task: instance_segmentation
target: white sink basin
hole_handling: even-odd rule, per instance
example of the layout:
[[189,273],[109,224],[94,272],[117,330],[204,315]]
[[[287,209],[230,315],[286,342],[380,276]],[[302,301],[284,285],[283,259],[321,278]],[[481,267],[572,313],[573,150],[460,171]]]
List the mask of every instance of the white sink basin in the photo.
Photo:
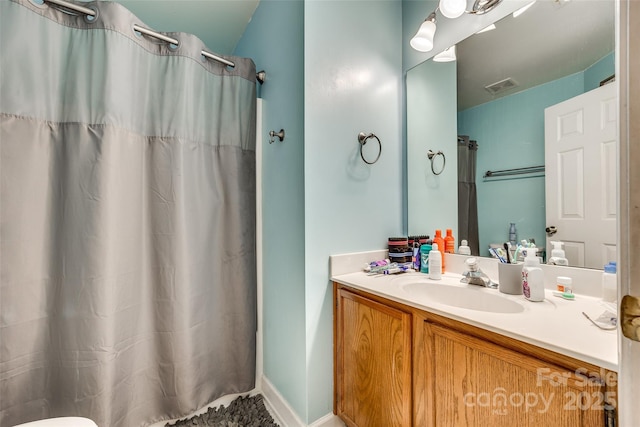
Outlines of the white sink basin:
[[497,290],[491,290],[481,287],[472,285],[462,286],[456,286],[441,284],[435,284],[419,282],[405,284],[400,287],[414,299],[422,299],[426,302],[433,302],[445,305],[472,310],[497,313],[519,313],[524,311],[524,306],[499,294]]

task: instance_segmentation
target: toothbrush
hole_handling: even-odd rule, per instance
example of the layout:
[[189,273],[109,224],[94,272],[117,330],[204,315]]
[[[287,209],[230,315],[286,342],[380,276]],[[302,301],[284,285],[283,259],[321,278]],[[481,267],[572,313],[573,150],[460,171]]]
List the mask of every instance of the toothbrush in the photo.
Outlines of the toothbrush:
[[510,244],[508,243],[504,243],[504,245],[503,245],[506,252],[507,258],[507,263],[512,263],[510,251]]
[[506,261],[498,252],[495,248],[489,248],[489,252],[502,263],[506,263]]
[[521,245],[517,245],[512,262],[515,263],[517,263],[518,256],[519,256],[522,249],[522,247]]

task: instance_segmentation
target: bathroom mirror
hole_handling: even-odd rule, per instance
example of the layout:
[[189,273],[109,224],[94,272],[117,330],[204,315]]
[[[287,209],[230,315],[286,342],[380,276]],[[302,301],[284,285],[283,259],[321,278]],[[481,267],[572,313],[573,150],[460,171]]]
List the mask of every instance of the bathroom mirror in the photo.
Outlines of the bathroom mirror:
[[[488,246],[509,241],[510,224],[515,223],[517,240],[533,238],[538,246],[545,247],[547,238],[546,222],[545,179],[550,186],[555,175],[538,168],[536,173],[522,173],[484,178],[486,172],[545,166],[545,109],[599,87],[611,78],[615,70],[614,4],[612,0],[584,1],[539,1],[518,17],[509,15],[495,23],[496,29],[475,34],[456,45],[457,61],[445,63],[429,60],[407,71],[407,146],[408,234],[432,234],[436,228],[453,228],[457,242],[468,238],[468,230],[458,230],[458,215],[466,215],[468,198],[464,196],[458,201],[458,177],[474,175],[477,198],[477,247],[481,256],[489,256]],[[426,152],[442,150],[446,156],[446,169],[439,177],[432,174]],[[468,147],[470,141],[477,141],[475,165],[468,163],[474,150],[461,150],[459,159],[458,145]],[[606,256],[615,260],[615,233],[612,234]],[[588,264],[584,260],[573,265],[601,269],[599,262]],[[576,258],[570,241],[566,240],[569,261]],[[439,35],[446,31],[446,20],[438,29]],[[468,136],[469,141],[458,143],[458,136]],[[579,233],[590,234],[594,230],[584,227]],[[589,164],[584,164],[584,174],[589,174]]]

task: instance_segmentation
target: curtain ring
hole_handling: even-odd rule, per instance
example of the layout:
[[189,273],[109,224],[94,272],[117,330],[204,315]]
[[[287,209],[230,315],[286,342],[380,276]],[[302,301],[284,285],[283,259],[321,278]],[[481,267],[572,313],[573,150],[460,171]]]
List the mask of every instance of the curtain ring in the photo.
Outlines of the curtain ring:
[[[440,175],[444,170],[446,163],[446,158],[443,152],[439,150],[440,151],[436,152],[429,150],[427,154],[429,161],[430,159],[431,165],[431,169],[434,175]],[[443,159],[443,164],[441,170],[438,172],[435,171],[434,166],[434,158],[438,156],[439,155],[441,155]]]
[[[380,139],[376,135],[372,133],[368,134],[368,135],[361,131],[358,135],[358,140],[360,144],[360,156],[364,162],[371,165],[377,162],[380,157],[382,148]],[[363,147],[369,138],[374,138],[377,140],[379,147],[379,151],[377,157],[371,162],[367,160],[364,156],[363,151]]]

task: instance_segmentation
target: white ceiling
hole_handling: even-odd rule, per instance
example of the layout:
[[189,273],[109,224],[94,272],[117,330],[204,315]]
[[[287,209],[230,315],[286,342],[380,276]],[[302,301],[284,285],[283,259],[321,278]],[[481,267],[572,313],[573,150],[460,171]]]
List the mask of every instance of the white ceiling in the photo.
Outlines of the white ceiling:
[[148,26],[154,30],[162,32],[184,32],[194,34],[203,41],[212,52],[224,55],[231,55],[250,21],[253,14],[260,0],[116,0],[130,10]]
[[[510,15],[496,23],[497,29],[472,36],[457,44],[458,96],[458,109],[461,110],[553,80],[582,71],[614,50],[614,0],[608,0],[539,0],[531,8],[515,19]],[[509,77],[516,81],[519,86],[497,95],[491,95],[483,87]],[[443,18],[439,23],[445,25]]]

